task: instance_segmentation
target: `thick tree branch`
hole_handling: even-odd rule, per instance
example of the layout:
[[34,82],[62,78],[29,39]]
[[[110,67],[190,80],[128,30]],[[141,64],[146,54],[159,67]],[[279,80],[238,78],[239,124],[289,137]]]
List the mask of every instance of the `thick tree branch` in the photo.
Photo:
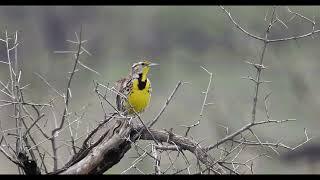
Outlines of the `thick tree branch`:
[[101,143],[94,147],[84,158],[65,170],[60,174],[93,174],[91,173],[99,174],[104,172],[120,161],[126,151],[127,152],[130,148],[130,143],[125,139],[129,137],[132,130],[127,120],[120,120],[118,119],[112,128],[108,131],[107,131],[105,136]]

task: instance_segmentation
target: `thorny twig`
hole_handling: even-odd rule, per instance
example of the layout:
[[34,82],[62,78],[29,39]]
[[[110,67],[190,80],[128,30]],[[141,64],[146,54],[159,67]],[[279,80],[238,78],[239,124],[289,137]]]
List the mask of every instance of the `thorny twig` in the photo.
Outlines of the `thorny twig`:
[[[85,41],[82,40],[82,27],[81,27],[79,35],[76,33],[75,34],[77,41],[76,43],[78,47],[77,51],[75,51],[74,56],[75,56],[74,65],[68,81],[66,91],[63,95],[65,106],[60,124],[59,126],[52,130],[51,145],[52,145],[54,160],[54,171],[56,171],[58,167],[57,152],[55,141],[55,138],[58,132],[63,128],[65,120],[67,117],[69,113],[68,112],[69,101],[71,96],[71,91],[70,89],[72,80],[74,75],[76,71],[77,66],[79,62],[80,55],[84,52],[88,52],[86,51],[84,51],[82,45]],[[72,136],[71,135],[72,141],[74,141]],[[61,94],[57,92],[58,91],[55,91],[59,94]]]
[[153,121],[152,120],[148,126],[150,128],[156,123],[166,108],[169,104],[171,100],[177,91],[179,87],[183,84],[181,81],[179,81],[169,97],[168,98],[160,111]]
[[209,79],[206,91],[202,93],[204,93],[205,94],[204,99],[202,103],[201,109],[200,112],[198,121],[195,124],[187,126],[183,125],[180,125],[187,128],[186,133],[185,131],[185,136],[187,136],[191,128],[192,128],[199,125],[201,120],[203,116],[203,112],[205,107],[208,105],[214,104],[212,103],[207,103],[207,99],[208,95],[212,80],[212,76],[213,74],[207,70],[207,69],[202,66],[200,66],[201,68],[209,74]]

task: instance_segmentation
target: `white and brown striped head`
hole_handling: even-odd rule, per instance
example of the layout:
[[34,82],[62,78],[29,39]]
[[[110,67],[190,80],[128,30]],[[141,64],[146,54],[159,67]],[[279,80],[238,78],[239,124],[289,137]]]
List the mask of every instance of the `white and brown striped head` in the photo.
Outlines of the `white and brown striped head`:
[[131,74],[133,78],[137,78],[142,77],[142,80],[145,80],[150,68],[150,67],[155,66],[160,64],[152,63],[150,61],[146,60],[143,61],[136,63],[135,62],[132,66],[132,74]]

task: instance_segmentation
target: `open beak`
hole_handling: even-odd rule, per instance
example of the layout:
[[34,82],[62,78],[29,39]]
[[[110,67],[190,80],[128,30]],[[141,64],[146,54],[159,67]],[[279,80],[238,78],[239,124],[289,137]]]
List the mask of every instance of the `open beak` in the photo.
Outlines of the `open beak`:
[[160,64],[154,63],[152,63],[148,65],[149,67],[154,66],[158,66]]

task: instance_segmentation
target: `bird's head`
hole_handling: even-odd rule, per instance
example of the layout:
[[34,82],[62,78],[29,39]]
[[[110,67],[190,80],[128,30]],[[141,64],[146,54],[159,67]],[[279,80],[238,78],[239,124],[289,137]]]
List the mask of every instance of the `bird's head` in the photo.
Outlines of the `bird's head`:
[[142,78],[142,82],[143,80],[144,82],[147,77],[147,75],[149,71],[150,67],[155,66],[160,64],[153,63],[147,60],[142,61],[137,63],[134,63],[132,66],[132,74],[133,78],[139,78],[140,75]]

